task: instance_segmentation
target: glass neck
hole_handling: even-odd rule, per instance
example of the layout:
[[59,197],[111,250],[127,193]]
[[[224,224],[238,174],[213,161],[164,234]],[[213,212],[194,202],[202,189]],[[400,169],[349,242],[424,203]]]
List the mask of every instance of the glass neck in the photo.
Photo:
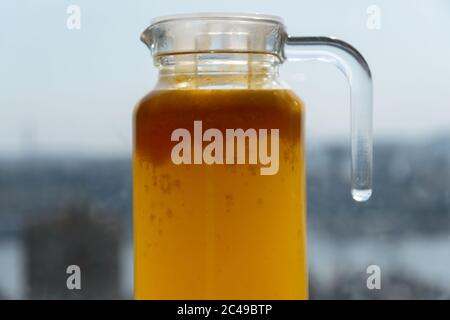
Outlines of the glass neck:
[[166,55],[155,57],[155,64],[159,70],[159,77],[156,89],[264,89],[271,89],[283,86],[278,81],[278,75],[280,60],[275,56],[270,54],[252,53],[220,52],[197,52],[195,53],[187,53],[172,55]]

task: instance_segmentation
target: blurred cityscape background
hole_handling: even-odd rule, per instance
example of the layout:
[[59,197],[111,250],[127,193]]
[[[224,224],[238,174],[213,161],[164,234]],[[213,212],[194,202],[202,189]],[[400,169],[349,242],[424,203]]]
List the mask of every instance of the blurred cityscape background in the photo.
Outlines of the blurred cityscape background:
[[[281,74],[307,104],[308,170],[308,240],[311,299],[378,299],[450,299],[450,62],[450,42],[446,41],[450,27],[450,2],[444,0],[422,1],[417,0],[379,1],[360,0],[332,1],[288,1],[230,0],[226,3],[173,0],[157,7],[151,1],[57,1],[7,0],[0,3],[0,299],[107,298],[132,299],[133,286],[131,184],[131,123],[133,104],[152,88],[156,75],[148,51],[139,41],[139,35],[153,17],[172,13],[216,11],[266,12],[284,17],[290,33],[296,35],[331,35],[348,41],[361,51],[371,67],[374,78],[374,127],[375,133],[374,168],[374,195],[368,203],[355,203],[350,196],[348,87],[340,74],[331,67],[317,63],[284,66]],[[82,291],[66,289],[66,266],[76,264],[82,268]],[[380,265],[382,277],[381,290],[368,290],[366,267],[373,264]],[[67,29],[70,5],[77,5],[81,13],[81,29]],[[381,21],[374,29],[368,21],[378,10]]]
[[[352,201],[349,194],[349,147],[335,144],[318,149],[310,150],[308,158],[308,213],[310,280],[311,298],[415,298],[450,298],[450,134],[421,145],[377,144],[375,148],[375,194],[369,202],[362,204]],[[131,160],[126,158],[104,160],[64,158],[40,159],[31,158],[23,161],[2,161],[0,167],[0,293],[2,298],[132,298],[132,264]],[[84,271],[82,291],[69,291],[66,287],[66,266],[77,263]],[[382,290],[368,290],[366,286],[366,267],[372,264],[380,265],[382,273]]]

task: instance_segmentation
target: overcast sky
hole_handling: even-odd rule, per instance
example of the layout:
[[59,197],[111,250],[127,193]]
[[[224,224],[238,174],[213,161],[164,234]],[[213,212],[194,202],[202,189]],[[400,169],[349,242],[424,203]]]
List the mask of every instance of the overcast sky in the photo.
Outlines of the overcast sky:
[[[324,35],[335,36],[351,43],[365,56],[372,70],[374,81],[374,119],[375,139],[421,139],[450,133],[450,1],[413,1],[409,0],[395,1],[282,1],[243,0],[210,1],[168,0],[164,1],[58,0],[2,0],[0,4],[0,156],[28,154],[73,153],[112,155],[129,153],[131,148],[131,115],[135,104],[154,84],[156,73],[148,50],[139,40],[140,33],[154,17],[167,14],[206,11],[240,11],[276,14],[284,18],[290,35]],[[282,69],[283,77],[299,94],[306,103],[308,137],[314,141],[318,138],[347,138],[349,125],[348,100],[348,86],[343,76],[332,66],[315,62],[298,64],[288,63]],[[70,30],[66,27],[67,7],[74,4],[81,8],[81,30]],[[367,7],[377,5],[381,10],[381,30],[367,29]]]

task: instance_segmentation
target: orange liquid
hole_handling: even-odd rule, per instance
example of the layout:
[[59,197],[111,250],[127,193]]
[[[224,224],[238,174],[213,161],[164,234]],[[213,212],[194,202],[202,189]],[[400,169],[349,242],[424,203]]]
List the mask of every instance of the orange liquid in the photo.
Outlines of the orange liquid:
[[[307,292],[305,170],[303,136],[303,104],[290,90],[168,90],[153,92],[142,100],[135,113],[134,183],[135,299],[307,299]],[[204,130],[215,127],[224,133],[227,128],[279,129],[279,172],[274,175],[260,175],[260,164],[188,164],[174,165],[171,159],[171,149],[177,142],[171,141],[171,132],[178,128],[187,128],[193,134],[193,120],[202,120]]]

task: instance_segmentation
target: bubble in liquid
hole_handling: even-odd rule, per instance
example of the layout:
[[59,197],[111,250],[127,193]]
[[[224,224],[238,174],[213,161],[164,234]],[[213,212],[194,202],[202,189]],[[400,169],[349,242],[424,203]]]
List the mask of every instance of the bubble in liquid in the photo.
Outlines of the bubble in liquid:
[[228,213],[233,205],[233,196],[231,194],[227,194],[225,197],[225,208]]
[[168,174],[164,174],[160,176],[160,180],[159,181],[161,190],[165,193],[166,193],[170,194],[171,190],[171,185],[170,178]]

